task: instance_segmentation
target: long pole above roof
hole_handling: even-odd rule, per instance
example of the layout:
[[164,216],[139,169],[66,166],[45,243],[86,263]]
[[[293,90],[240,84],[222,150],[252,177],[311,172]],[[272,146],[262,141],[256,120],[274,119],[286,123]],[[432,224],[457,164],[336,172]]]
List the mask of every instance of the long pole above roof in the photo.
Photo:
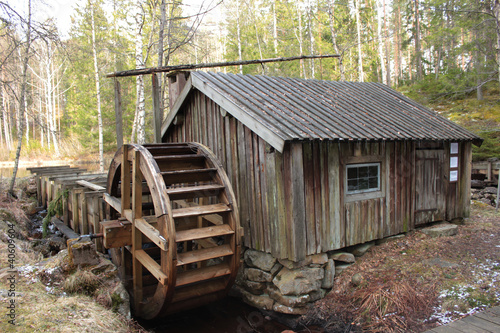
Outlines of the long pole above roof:
[[170,72],[175,71],[208,68],[232,66],[255,64],[259,64],[277,62],[281,62],[305,59],[339,58],[341,56],[337,54],[330,54],[328,55],[305,55],[290,57],[283,57],[262,59],[237,61],[221,62],[210,63],[190,64],[156,67],[123,71],[116,72],[107,74],[106,77],[110,78],[113,77],[124,77],[129,76],[144,75],[163,72]]

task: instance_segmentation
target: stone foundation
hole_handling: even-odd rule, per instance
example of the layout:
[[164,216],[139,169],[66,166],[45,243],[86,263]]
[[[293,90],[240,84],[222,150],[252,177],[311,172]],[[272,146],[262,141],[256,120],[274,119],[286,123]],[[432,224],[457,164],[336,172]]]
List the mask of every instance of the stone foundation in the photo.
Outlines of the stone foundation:
[[333,286],[335,275],[340,273],[344,269],[355,262],[355,256],[349,252],[335,251],[307,256],[305,260],[298,262],[282,259],[276,259],[271,254],[251,249],[247,249],[243,254],[243,263],[240,268],[232,294],[241,297],[246,303],[263,310],[270,310],[284,314],[301,315],[306,313],[310,304],[324,297],[330,291]]

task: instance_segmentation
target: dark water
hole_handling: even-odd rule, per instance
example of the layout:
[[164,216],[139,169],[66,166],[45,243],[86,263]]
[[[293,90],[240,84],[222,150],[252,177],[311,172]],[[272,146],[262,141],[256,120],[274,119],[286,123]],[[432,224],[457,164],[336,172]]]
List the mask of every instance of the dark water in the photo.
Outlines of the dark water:
[[157,333],[197,333],[201,332],[208,333],[236,333],[267,332],[272,333],[291,329],[273,320],[254,308],[249,306],[238,299],[231,297],[227,297],[221,300],[199,308],[152,321],[138,321],[142,326],[147,329]]

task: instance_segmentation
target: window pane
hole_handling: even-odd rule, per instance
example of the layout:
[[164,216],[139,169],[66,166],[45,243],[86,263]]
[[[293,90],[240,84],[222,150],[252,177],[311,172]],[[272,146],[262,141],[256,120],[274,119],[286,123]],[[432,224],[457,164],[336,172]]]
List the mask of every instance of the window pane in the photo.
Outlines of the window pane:
[[359,190],[364,190],[369,189],[369,185],[368,178],[360,178],[358,183],[359,185]]
[[354,191],[358,190],[358,183],[356,179],[352,180],[348,180],[348,191]]
[[358,176],[360,178],[368,177],[368,172],[369,168],[367,167],[359,167],[359,171]]
[[374,189],[378,188],[378,178],[376,177],[370,177],[369,180],[369,187],[370,189]]
[[369,176],[372,177],[378,177],[378,166],[370,166],[369,169]]
[[348,179],[354,179],[358,178],[358,168],[354,167],[350,167],[349,169],[348,167]]

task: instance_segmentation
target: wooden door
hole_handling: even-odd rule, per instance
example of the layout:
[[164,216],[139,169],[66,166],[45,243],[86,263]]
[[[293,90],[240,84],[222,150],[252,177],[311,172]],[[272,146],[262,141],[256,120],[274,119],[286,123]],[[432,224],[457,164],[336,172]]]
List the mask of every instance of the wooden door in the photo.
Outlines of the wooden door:
[[415,206],[415,226],[431,222],[445,219],[446,206],[445,181],[445,151],[441,149],[426,150],[416,150],[416,170]]

